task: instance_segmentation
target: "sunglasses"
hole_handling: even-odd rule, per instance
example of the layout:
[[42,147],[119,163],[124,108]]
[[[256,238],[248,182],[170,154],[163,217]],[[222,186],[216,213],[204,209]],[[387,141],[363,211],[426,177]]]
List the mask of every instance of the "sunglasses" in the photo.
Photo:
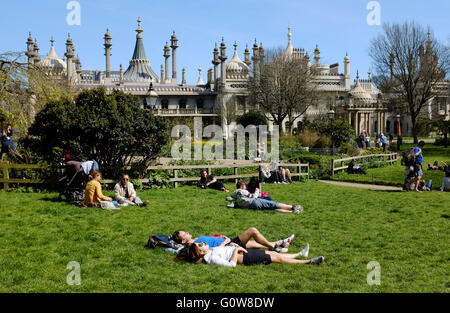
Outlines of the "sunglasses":
[[128,180],[130,179],[126,178],[121,179],[124,181],[130,181]]
[[199,248],[200,247],[207,245],[206,244],[202,242],[197,244]]

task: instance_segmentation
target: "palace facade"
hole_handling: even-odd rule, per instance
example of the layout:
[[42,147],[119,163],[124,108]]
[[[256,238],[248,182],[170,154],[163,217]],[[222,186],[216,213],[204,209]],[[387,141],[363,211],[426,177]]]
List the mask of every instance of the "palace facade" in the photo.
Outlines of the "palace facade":
[[[215,46],[212,52],[212,67],[208,70],[204,82],[202,68],[198,69],[198,81],[194,84],[187,84],[185,67],[181,71],[181,80],[177,68],[178,39],[174,31],[162,50],[165,62],[161,66],[158,73],[152,68],[145,52],[140,18],[138,24],[134,52],[126,70],[121,64],[119,70],[111,70],[111,59],[112,37],[108,30],[104,36],[105,70],[83,70],[80,58],[76,56],[74,44],[69,34],[66,43],[66,52],[63,59],[59,58],[55,52],[53,38],[51,42],[50,51],[46,57],[40,58],[37,41],[32,39],[30,35],[27,41],[27,49],[28,65],[40,65],[52,76],[66,79],[68,83],[80,89],[87,89],[103,86],[109,92],[120,90],[138,96],[144,108],[153,110],[154,114],[169,117],[208,117],[217,118],[222,115],[222,125],[229,125],[234,121],[226,121],[226,114],[218,114],[232,104],[236,113],[241,114],[255,108],[248,101],[249,92],[247,84],[250,77],[257,75],[258,65],[264,58],[264,46],[255,41],[251,49],[245,48],[242,62],[235,42],[232,58],[228,59],[226,46],[223,37],[219,47]],[[308,54],[304,48],[294,48],[292,44],[292,35],[289,27],[287,45],[283,55],[305,58],[309,66],[314,67],[316,75],[314,79],[320,99],[309,107],[305,114],[296,120],[292,126],[286,120],[281,127],[286,130],[293,128],[302,129],[303,120],[326,114],[332,106],[340,118],[344,118],[355,128],[355,134],[359,134],[364,128],[372,135],[382,132],[397,135],[398,112],[390,111],[386,101],[390,95],[384,95],[373,85],[370,71],[366,79],[360,79],[359,73],[352,82],[350,72],[350,57],[346,54],[343,59],[343,72],[340,71],[339,61],[330,65],[320,63],[321,53],[317,45],[314,51],[313,62],[310,62]],[[436,87],[436,95],[424,108],[423,114],[431,119],[449,119],[449,107],[450,81],[444,81]],[[402,135],[408,135],[412,132],[409,116],[401,116]],[[427,47],[425,54],[432,54],[431,48]],[[269,131],[272,123],[269,118]]]

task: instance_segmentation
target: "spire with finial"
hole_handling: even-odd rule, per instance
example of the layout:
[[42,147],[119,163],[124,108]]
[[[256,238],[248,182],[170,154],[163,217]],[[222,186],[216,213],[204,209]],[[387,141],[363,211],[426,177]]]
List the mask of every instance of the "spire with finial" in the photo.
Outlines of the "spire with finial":
[[246,66],[250,66],[251,64],[250,57],[250,53],[248,48],[248,44],[246,44],[246,48],[244,52],[244,63],[248,65]]
[[292,34],[291,33],[291,28],[289,24],[288,29],[288,43],[292,42],[291,41]]
[[136,38],[141,39],[143,38],[142,34],[143,30],[141,27],[141,23],[142,21],[140,17],[139,16],[137,21],[138,23],[138,28],[136,30],[137,34]]
[[196,84],[199,85],[204,85],[204,83],[202,79],[202,69],[200,65],[198,69],[199,75],[199,76],[198,80]]

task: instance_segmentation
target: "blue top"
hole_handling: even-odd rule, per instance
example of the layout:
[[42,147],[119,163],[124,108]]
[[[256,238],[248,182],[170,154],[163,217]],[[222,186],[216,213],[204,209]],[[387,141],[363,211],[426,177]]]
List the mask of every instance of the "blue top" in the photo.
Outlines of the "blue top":
[[203,242],[205,243],[211,248],[219,246],[225,240],[224,238],[207,236],[201,236],[194,242],[196,243]]
[[380,141],[385,144],[386,144],[387,140],[386,136],[382,135],[384,136],[381,136]]
[[[423,161],[423,159],[422,152],[417,156],[416,157],[416,163],[421,165]],[[415,154],[419,151],[419,147],[415,147],[414,150],[414,154]]]

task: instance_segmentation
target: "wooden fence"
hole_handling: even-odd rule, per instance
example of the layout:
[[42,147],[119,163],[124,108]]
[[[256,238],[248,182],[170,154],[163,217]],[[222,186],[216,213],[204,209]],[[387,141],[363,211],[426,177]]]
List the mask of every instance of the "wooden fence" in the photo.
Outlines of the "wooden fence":
[[[233,174],[229,175],[214,176],[218,179],[227,180],[234,179],[236,183],[238,179],[258,176],[261,170],[262,164],[255,163],[253,164],[241,164],[219,165],[197,165],[175,166],[151,166],[147,168],[148,170],[161,171],[168,171],[172,173],[170,180],[174,185],[174,187],[178,187],[178,183],[183,182],[196,181],[200,181],[200,170],[205,169],[210,175],[212,169],[229,168],[233,168]],[[3,177],[0,179],[0,183],[4,183],[4,190],[8,191],[10,182],[11,183],[40,184],[47,183],[45,180],[35,179],[9,178],[9,169],[46,169],[50,167],[46,165],[12,164],[8,163],[0,163],[0,168],[3,173]],[[306,176],[309,180],[309,163],[304,164],[300,163],[280,163],[278,166],[296,168],[296,172],[291,171],[291,176],[296,177],[300,180],[302,176]],[[179,170],[190,170],[193,169],[198,169],[198,175],[191,177],[178,177]],[[239,174],[239,168],[258,167],[258,172],[251,173]],[[116,183],[119,179],[102,179],[102,183]],[[150,179],[138,179],[139,182],[144,183],[148,183]]]
[[[391,165],[396,162],[397,162],[399,155],[396,153],[391,153],[387,154],[375,154],[359,156],[345,158],[339,159],[332,159],[331,162],[331,172],[333,177],[335,173],[335,172],[346,169],[348,168],[348,164],[346,165],[345,166],[344,162],[350,161],[353,159],[357,160],[360,159],[372,158],[375,157],[382,158],[386,161]],[[338,166],[336,166],[338,162],[339,163]]]

